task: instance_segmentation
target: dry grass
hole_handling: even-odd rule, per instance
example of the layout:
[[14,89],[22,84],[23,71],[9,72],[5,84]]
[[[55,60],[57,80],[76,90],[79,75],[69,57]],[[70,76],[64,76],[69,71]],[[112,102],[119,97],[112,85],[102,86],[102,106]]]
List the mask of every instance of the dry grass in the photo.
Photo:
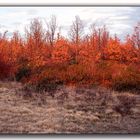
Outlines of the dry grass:
[[[140,95],[136,95],[129,93],[119,93],[101,88],[80,88],[70,87],[64,86],[55,91],[54,97],[50,96],[49,93],[36,93],[23,90],[23,86],[19,83],[13,82],[0,82],[0,133],[140,133]],[[132,104],[128,107],[129,113],[125,113],[126,105],[130,103]],[[115,108],[120,108],[124,107],[124,113],[122,113]],[[26,95],[30,94],[30,96]]]

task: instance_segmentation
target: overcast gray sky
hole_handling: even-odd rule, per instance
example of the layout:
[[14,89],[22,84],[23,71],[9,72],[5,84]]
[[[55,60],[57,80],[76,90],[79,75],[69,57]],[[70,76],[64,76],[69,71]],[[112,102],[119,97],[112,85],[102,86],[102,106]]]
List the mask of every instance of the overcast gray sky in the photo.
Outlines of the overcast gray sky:
[[104,25],[105,24],[112,35],[117,34],[120,38],[124,38],[125,35],[132,32],[133,28],[136,24],[136,23],[140,21],[140,7],[0,7],[0,32],[3,32],[8,29],[9,35],[13,32],[17,30],[21,33],[25,32],[24,31],[24,27],[28,25],[33,18],[40,18],[43,22],[44,24],[44,20],[48,21],[51,15],[56,15],[57,19],[58,25],[61,26],[61,33],[65,36],[66,36],[68,31],[69,31],[69,27],[77,14],[78,14],[83,21],[85,25],[85,32],[88,32],[88,27],[89,29],[90,24],[94,23],[98,26]]

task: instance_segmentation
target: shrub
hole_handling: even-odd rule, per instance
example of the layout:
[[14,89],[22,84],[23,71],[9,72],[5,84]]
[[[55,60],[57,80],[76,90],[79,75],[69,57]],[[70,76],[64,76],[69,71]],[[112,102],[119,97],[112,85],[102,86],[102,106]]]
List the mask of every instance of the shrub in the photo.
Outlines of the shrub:
[[22,81],[22,79],[28,78],[31,74],[31,70],[28,66],[28,59],[21,56],[18,60],[18,62],[17,62],[19,66],[18,67],[17,71],[15,75],[17,81]]
[[20,81],[24,78],[28,78],[29,77],[31,72],[29,68],[23,67],[24,68],[20,68],[16,74],[16,80],[19,81]]
[[114,107],[114,110],[119,113],[123,116],[131,114],[131,108],[135,106],[136,104],[136,98],[128,95],[120,95],[116,98],[118,98],[119,104]]
[[65,78],[67,83],[73,83],[78,85],[79,84],[87,84],[88,82],[89,86],[91,82],[93,77],[92,78],[92,74],[91,74],[86,66],[85,64],[85,66],[81,64],[74,64],[69,66],[68,65],[67,71],[64,73],[66,73],[66,77]]
[[13,69],[10,67],[12,66],[1,61],[0,62],[0,79],[9,78],[11,69]]
[[36,89],[38,91],[46,91],[50,92],[56,90],[58,86],[58,85],[62,84],[62,82],[57,80],[58,81],[48,79],[46,78],[43,79],[37,82]]
[[134,66],[127,66],[126,69],[125,69],[119,72],[121,73],[115,77],[112,82],[112,85],[113,89],[120,91],[124,91],[135,90],[140,90],[140,86],[139,88],[140,82],[140,73],[138,69]]

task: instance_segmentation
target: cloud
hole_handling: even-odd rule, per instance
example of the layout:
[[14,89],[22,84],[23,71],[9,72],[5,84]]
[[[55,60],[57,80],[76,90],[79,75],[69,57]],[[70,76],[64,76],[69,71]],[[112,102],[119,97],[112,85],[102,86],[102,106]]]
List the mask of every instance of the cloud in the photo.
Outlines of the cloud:
[[0,23],[0,28],[5,28],[6,26],[5,25],[1,25]]
[[26,11],[27,15],[37,15],[38,13],[37,9],[30,9]]
[[19,22],[13,22],[12,25],[17,26],[17,25],[21,25],[23,23]]
[[107,26],[113,36],[113,34],[118,34],[120,38],[121,37],[124,38],[126,34],[131,33],[133,29],[133,27],[139,20],[140,22],[140,7],[94,7],[92,8],[87,8],[82,11],[83,13],[83,17],[86,16],[86,18],[91,17],[90,21],[94,22],[99,26],[103,25],[104,23]]
[[106,25],[112,35],[116,33],[117,34],[121,37],[124,37],[126,33],[127,34],[132,32],[134,24],[135,25],[139,20],[140,22],[140,7],[2,7],[0,10],[0,22],[2,26],[0,26],[1,30],[7,30],[11,32],[18,30],[22,33],[24,32],[24,27],[28,25],[32,19],[36,18],[40,18],[43,22],[44,24],[44,19],[48,22],[51,15],[56,15],[58,23],[62,28],[61,29],[62,34],[66,35],[69,30],[69,27],[77,14],[78,14],[83,21],[86,28],[84,29],[88,30],[90,25],[95,22],[97,26],[101,26]]

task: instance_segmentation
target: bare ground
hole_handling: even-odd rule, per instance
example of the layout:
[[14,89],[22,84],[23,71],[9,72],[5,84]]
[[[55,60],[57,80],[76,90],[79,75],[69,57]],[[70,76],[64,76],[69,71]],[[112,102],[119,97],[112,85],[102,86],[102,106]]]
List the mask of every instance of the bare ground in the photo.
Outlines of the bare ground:
[[87,133],[140,133],[140,94],[124,93],[119,93],[114,91],[110,91],[102,88],[85,88],[65,87],[67,86],[59,87],[54,93],[54,97],[49,95],[51,93],[36,93],[29,91],[24,91],[22,84],[15,82],[0,82],[0,133],[16,133],[28,133],[32,134],[37,133],[68,133],[72,134]]

